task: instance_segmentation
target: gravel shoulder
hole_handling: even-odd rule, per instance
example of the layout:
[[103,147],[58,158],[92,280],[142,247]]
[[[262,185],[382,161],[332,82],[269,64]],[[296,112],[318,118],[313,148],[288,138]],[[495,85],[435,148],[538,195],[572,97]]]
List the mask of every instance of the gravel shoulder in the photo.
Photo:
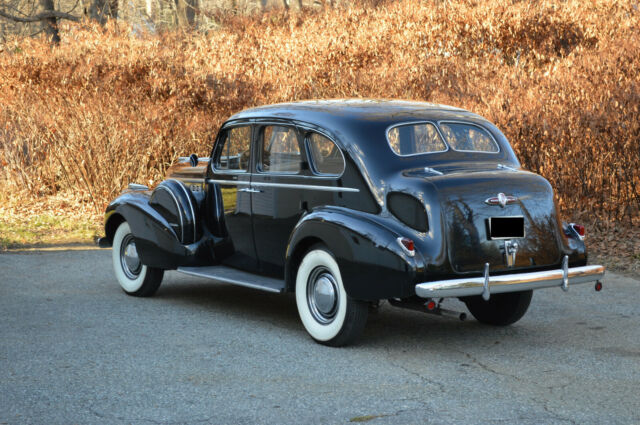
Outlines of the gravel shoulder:
[[[2,253],[0,261],[0,423],[223,423],[254,424],[367,422],[373,424],[420,423],[583,423],[640,423],[640,311],[638,307],[640,280],[608,273],[602,293],[596,293],[589,284],[573,287],[567,295],[556,289],[537,290],[528,313],[520,322],[508,328],[490,328],[471,320],[464,322],[396,309],[385,303],[379,313],[371,316],[364,335],[357,346],[338,349],[317,345],[308,337],[299,321],[293,297],[265,293],[168,272],[158,294],[149,300],[126,297],[115,283],[108,250]],[[451,300],[449,307],[464,309],[463,304]]]

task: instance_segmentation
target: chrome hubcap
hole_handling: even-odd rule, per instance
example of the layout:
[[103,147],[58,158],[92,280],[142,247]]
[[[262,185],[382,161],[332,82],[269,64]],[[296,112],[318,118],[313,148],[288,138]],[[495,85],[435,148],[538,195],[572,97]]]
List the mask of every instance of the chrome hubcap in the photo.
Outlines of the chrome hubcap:
[[307,298],[309,307],[312,314],[317,321],[324,324],[332,323],[336,315],[338,307],[339,295],[338,285],[336,280],[329,270],[323,267],[318,267],[313,271],[309,277],[307,288]]
[[142,265],[139,258],[134,240],[131,235],[127,235],[124,239],[121,245],[121,252],[120,256],[122,268],[127,277],[133,280],[137,278],[140,273]]

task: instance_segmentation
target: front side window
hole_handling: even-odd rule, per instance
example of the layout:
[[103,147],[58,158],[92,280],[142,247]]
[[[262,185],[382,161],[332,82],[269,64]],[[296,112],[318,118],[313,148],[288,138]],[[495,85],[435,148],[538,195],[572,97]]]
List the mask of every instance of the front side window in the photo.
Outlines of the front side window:
[[387,135],[388,142],[396,154],[403,156],[446,151],[447,147],[440,136],[435,126],[430,123],[417,123],[397,126],[388,130]]
[[215,162],[215,169],[225,171],[247,171],[249,163],[251,140],[251,126],[242,126],[229,129],[224,136],[223,144]]
[[345,166],[344,159],[340,150],[333,141],[322,135],[317,133],[310,133],[307,139],[308,148],[313,169],[317,174],[338,176],[342,174]]
[[262,131],[260,171],[264,172],[279,173],[298,173],[301,169],[301,154],[297,134],[294,128],[290,127],[271,125],[273,126],[265,126]]
[[460,151],[477,152],[494,153],[499,152],[499,147],[488,132],[481,127],[475,125],[462,123],[444,123],[439,123],[440,129],[446,141],[453,150]]

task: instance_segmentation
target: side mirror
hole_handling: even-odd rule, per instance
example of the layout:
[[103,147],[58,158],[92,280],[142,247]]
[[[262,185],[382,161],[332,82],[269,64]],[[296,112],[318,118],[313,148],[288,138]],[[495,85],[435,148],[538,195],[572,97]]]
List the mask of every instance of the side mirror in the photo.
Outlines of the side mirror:
[[198,155],[194,153],[189,156],[189,160],[192,167],[196,167],[198,165],[199,161]]

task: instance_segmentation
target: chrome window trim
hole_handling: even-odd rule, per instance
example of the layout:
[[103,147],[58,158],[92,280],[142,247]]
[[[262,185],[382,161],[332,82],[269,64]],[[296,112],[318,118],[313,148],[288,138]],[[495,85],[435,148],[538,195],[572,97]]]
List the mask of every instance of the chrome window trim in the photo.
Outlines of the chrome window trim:
[[[454,120],[437,120],[438,128],[439,132],[440,131],[439,127],[441,123],[448,124],[446,123],[457,124],[461,124],[473,126],[480,128],[487,133],[498,148],[497,152],[492,152],[472,150],[459,150],[452,147],[450,148],[456,152],[476,153],[485,154],[501,154],[502,148],[493,135],[487,128],[479,124],[466,121]],[[449,144],[445,140],[445,143]],[[443,138],[444,141],[444,135]]]
[[[303,142],[311,172],[314,176],[332,178],[337,179],[341,178],[346,170],[346,160],[342,151],[337,142],[327,135],[313,129],[305,130],[304,138]],[[314,133],[326,138],[333,143],[340,153],[342,160],[343,166],[342,170],[340,174],[332,174],[322,173],[318,172],[315,166],[313,156],[311,155],[311,151],[309,147],[309,139],[310,133]]]
[[[398,123],[392,125],[386,128],[385,133],[385,137],[387,141],[389,147],[394,154],[399,157],[409,157],[423,155],[442,153],[446,152],[450,150],[450,148],[439,128],[436,122],[427,120],[421,120],[417,121],[410,121]],[[417,125],[420,124],[429,124],[433,125],[445,146],[447,148],[444,150],[429,152],[416,153],[404,155],[397,153],[392,146],[388,136],[389,131],[397,127],[413,125]]]
[[232,180],[227,180],[207,179],[207,183],[215,183],[223,185],[248,185],[258,187],[271,187],[295,189],[303,189],[334,192],[347,192],[356,193],[360,191],[360,190],[356,188],[335,186],[325,186],[315,185],[297,184],[281,183],[259,182],[240,181]]

